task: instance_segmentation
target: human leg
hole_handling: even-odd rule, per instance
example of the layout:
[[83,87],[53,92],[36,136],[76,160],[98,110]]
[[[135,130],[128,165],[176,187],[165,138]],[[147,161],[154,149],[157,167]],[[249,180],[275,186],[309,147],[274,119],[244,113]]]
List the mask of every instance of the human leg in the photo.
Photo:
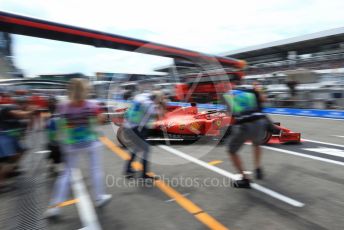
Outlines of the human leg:
[[148,134],[148,128],[147,130],[144,126],[139,132],[138,137],[139,135],[139,144],[140,148],[142,151],[142,166],[143,168],[142,173],[142,177],[145,178],[152,178],[146,174],[149,172],[149,161],[150,145],[147,143],[146,138]]
[[262,154],[261,147],[258,145],[253,145],[254,162],[255,171],[255,175],[256,179],[263,179],[263,171],[261,165],[261,158]]
[[70,187],[72,173],[72,169],[76,167],[78,162],[78,160],[79,150],[75,149],[68,148],[64,148],[63,152],[65,157],[65,167],[61,175],[59,175],[54,185],[53,195],[51,200],[49,204],[51,205],[49,206],[55,206],[62,202],[66,200]]
[[232,133],[228,143],[228,152],[230,160],[236,169],[242,176],[243,177],[239,180],[233,180],[232,183],[233,187],[238,188],[250,188],[250,183],[249,178],[245,175],[242,161],[239,155],[237,154],[239,150],[246,140],[246,133],[245,126],[239,125],[233,127]]
[[89,160],[92,183],[93,183],[93,194],[96,200],[97,199],[101,196],[101,195],[105,193],[104,184],[104,175],[103,171],[102,162],[101,152],[99,151],[101,147],[98,145],[94,144],[90,146],[89,153]]
[[51,198],[48,209],[45,211],[44,216],[46,218],[53,218],[57,217],[60,213],[60,207],[58,207],[58,203],[59,204],[67,199],[68,193],[70,189],[72,171],[77,165],[79,151],[75,149],[68,148],[64,148],[63,153],[65,160],[65,166],[64,170],[61,175],[59,175],[54,185],[52,198]]
[[89,152],[89,160],[91,172],[91,177],[93,186],[92,186],[94,198],[95,198],[95,203],[96,207],[100,207],[104,205],[110,201],[112,197],[112,195],[110,194],[106,194],[105,191],[104,176],[102,164],[102,159],[100,150],[101,146],[97,143],[93,143],[90,147]]
[[263,179],[263,172],[261,164],[262,153],[262,149],[260,146],[263,142],[265,135],[267,125],[266,124],[266,120],[265,122],[264,118],[253,123],[251,129],[253,154],[253,158],[255,171],[255,175],[256,179]]

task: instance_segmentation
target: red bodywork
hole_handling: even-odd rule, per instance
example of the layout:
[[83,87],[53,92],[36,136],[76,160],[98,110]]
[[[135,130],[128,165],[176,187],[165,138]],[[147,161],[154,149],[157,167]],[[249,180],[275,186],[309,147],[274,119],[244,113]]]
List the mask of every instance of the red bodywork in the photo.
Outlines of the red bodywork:
[[200,112],[199,114],[197,107],[192,106],[190,107],[179,107],[167,113],[163,118],[156,121],[154,125],[154,129],[160,129],[166,132],[171,134],[184,135],[219,136],[222,128],[223,128],[225,123],[227,124],[230,123],[230,118],[223,113],[216,113],[210,114],[206,112]]
[[280,130],[279,131],[278,133],[274,134],[272,134],[268,142],[270,144],[289,143],[300,143],[301,141],[301,133],[294,132],[282,126],[278,123],[279,124],[275,124],[276,129]]
[[[207,111],[199,112],[196,106],[185,107],[177,106],[167,106],[168,111],[164,117],[154,122],[152,132],[163,137],[162,133],[168,134],[169,136],[187,139],[196,139],[202,136],[210,136],[216,138],[222,138],[227,136],[226,132],[231,125],[233,124],[234,120],[231,116],[228,116],[225,112],[217,111]],[[270,144],[294,142],[299,143],[301,139],[301,134],[293,132],[287,128],[283,127],[276,123],[274,133],[267,133],[265,142]],[[118,115],[111,120],[117,125],[121,125],[123,122],[123,116]],[[116,114],[123,114],[127,108],[115,110]]]
[[183,77],[183,83],[175,84],[175,95],[174,99],[178,101],[184,101],[200,103],[205,103],[211,101],[218,101],[222,97],[221,95],[229,91],[232,87],[232,83],[227,79],[241,79],[244,75],[243,71],[238,70],[238,71],[214,73],[190,74]]

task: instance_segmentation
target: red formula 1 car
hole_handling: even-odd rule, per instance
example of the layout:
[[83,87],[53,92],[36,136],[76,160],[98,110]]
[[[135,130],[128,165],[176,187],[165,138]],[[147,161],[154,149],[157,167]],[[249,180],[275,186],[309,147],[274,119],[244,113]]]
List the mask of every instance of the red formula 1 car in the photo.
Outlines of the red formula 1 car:
[[[168,111],[163,118],[155,121],[149,135],[148,140],[153,140],[188,141],[195,141],[201,138],[208,137],[214,139],[221,140],[230,135],[230,128],[234,121],[235,120],[224,111],[207,111],[199,112],[196,106],[193,105],[189,107],[173,106],[168,106]],[[278,123],[274,123],[274,127],[271,131],[267,131],[264,139],[264,143],[274,144],[275,143],[299,143],[301,139],[301,134],[293,132],[287,128],[283,127]],[[126,109],[120,109],[115,111],[117,115],[111,119],[119,128],[117,132],[117,138],[120,143],[124,145],[125,139],[121,125],[123,122],[123,115]]]

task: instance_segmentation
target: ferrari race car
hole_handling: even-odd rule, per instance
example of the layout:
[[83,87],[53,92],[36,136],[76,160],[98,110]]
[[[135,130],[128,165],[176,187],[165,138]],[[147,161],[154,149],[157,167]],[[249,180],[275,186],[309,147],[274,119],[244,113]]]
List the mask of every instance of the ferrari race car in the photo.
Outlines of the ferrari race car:
[[[224,111],[210,110],[212,111],[205,111],[199,112],[195,104],[189,107],[173,106],[166,107],[168,111],[164,117],[154,122],[147,140],[152,140],[187,141],[196,141],[203,137],[209,137],[215,140],[224,140],[230,133],[230,128],[234,121],[235,120]],[[274,123],[274,128],[266,132],[264,140],[264,144],[289,143],[299,143],[301,139],[301,134],[293,132],[286,128],[281,126],[280,123]],[[115,110],[115,114],[118,114],[112,118],[112,122],[119,126],[117,133],[117,138],[120,143],[125,146],[125,139],[122,125],[123,123],[123,119],[126,108]]]

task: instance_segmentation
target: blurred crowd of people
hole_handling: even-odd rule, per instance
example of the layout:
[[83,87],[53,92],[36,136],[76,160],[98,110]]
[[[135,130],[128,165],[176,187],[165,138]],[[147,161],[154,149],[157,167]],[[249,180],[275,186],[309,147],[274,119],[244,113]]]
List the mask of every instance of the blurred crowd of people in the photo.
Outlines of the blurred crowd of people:
[[[22,158],[29,149],[25,144],[28,136],[38,132],[44,131],[45,137],[44,144],[38,148],[47,148],[48,152],[47,158],[51,175],[57,176],[48,207],[44,217],[51,218],[59,216],[61,211],[59,205],[68,198],[74,169],[78,168],[79,157],[86,155],[89,159],[89,167],[92,183],[92,193],[96,207],[100,207],[108,203],[112,198],[111,194],[107,194],[105,190],[102,165],[101,148],[97,126],[106,122],[108,118],[103,114],[107,112],[106,104],[88,99],[90,95],[90,87],[87,81],[83,79],[72,79],[67,89],[68,97],[59,102],[54,96],[25,90],[7,91],[0,91],[0,193],[15,189],[15,176],[21,175],[20,164]],[[142,177],[146,179],[152,179],[148,174],[148,162],[149,146],[145,140],[151,122],[165,113],[165,103],[163,94],[158,91],[141,93],[133,98],[134,105],[126,113],[125,131],[132,142],[136,144],[131,153],[131,158],[125,165],[124,174],[131,176],[135,173],[132,167],[132,162],[139,156],[139,152],[144,151],[141,157],[143,168]]]
[[43,129],[43,119],[42,112],[49,109],[50,99],[37,94],[22,90],[19,90],[14,92],[0,92],[0,192],[8,190],[13,188],[13,180],[8,179],[20,174],[19,163],[27,148],[24,144],[24,140],[29,132],[35,129]]
[[[105,114],[107,109],[105,104],[88,99],[90,95],[90,86],[86,80],[76,78],[71,80],[67,89],[68,96],[65,100],[58,102],[56,98],[26,91],[16,91],[11,94],[2,92],[0,98],[0,191],[7,191],[14,182],[8,179],[19,174],[20,162],[27,149],[22,143],[28,133],[46,131],[46,146],[49,153],[47,158],[51,163],[51,172],[57,176],[48,208],[44,214],[46,218],[54,218],[60,215],[61,211],[60,204],[67,200],[74,172],[79,167],[78,163],[81,157],[88,156],[89,167],[92,184],[92,193],[95,206],[100,208],[111,200],[112,195],[106,193],[102,164],[101,150],[102,146],[99,140],[99,134],[97,126],[106,122]],[[231,160],[238,171],[242,175],[242,179],[235,182],[233,187],[242,188],[250,188],[250,180],[244,173],[244,169],[237,151],[248,140],[253,141],[256,178],[261,180],[263,176],[261,164],[261,151],[259,147],[262,142],[265,130],[270,122],[262,112],[262,102],[266,100],[260,86],[255,83],[252,90],[243,89],[238,86],[223,96],[228,105],[229,111],[236,120],[229,142],[228,151]],[[132,166],[137,157],[141,158],[142,167],[141,178],[152,181],[156,179],[149,173],[149,158],[150,146],[146,140],[154,122],[164,116],[167,110],[165,95],[160,91],[147,91],[133,96],[131,105],[124,114],[124,120],[123,127],[125,136],[132,144],[128,150],[132,156],[125,164],[123,175],[131,179],[137,172]]]
[[275,72],[279,72],[289,70],[299,69],[302,68],[311,70],[332,69],[339,68],[343,68],[344,64],[344,60],[320,60],[322,61],[302,62],[296,62],[292,64],[287,64],[279,66],[273,66],[255,67],[251,67],[249,68],[245,71],[247,76],[254,75],[263,74],[267,74]]
[[[82,152],[88,152],[93,185],[93,193],[96,206],[102,206],[111,200],[111,195],[105,193],[105,188],[100,153],[100,145],[96,128],[99,123],[103,123],[105,119],[103,115],[105,105],[101,106],[93,100],[88,100],[90,87],[87,81],[82,79],[72,79],[67,90],[68,92],[68,99],[59,102],[54,96],[25,90],[18,90],[14,91],[4,90],[0,92],[0,187],[0,193],[7,192],[16,188],[16,182],[15,177],[23,173],[20,168],[21,160],[26,152],[30,149],[25,144],[28,136],[38,132],[44,131],[46,137],[43,145],[39,146],[41,148],[47,148],[48,152],[47,159],[50,163],[50,169],[53,175],[58,176],[53,190],[52,197],[49,203],[49,207],[45,214],[46,217],[54,217],[58,215],[60,211],[58,204],[66,200],[71,182],[72,170],[78,167],[77,163]],[[38,142],[41,140],[34,140]]]

